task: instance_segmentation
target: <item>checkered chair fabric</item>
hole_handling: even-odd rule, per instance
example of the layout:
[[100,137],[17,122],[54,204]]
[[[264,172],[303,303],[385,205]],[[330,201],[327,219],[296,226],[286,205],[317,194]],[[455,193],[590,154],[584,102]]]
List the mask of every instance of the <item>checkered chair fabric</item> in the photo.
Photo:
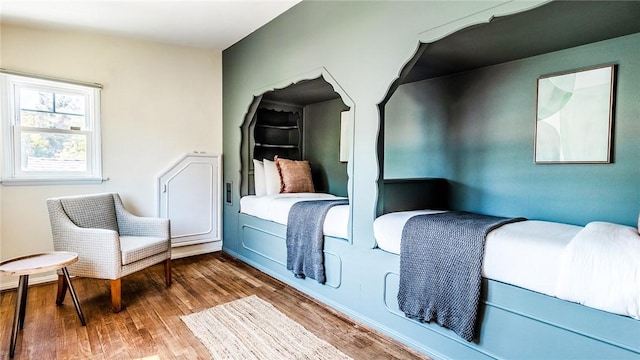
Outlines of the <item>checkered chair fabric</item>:
[[78,253],[78,262],[68,267],[70,274],[77,276],[114,280],[171,258],[170,227],[168,219],[135,216],[126,210],[119,195],[115,193],[49,198],[47,202],[55,251],[70,251]]

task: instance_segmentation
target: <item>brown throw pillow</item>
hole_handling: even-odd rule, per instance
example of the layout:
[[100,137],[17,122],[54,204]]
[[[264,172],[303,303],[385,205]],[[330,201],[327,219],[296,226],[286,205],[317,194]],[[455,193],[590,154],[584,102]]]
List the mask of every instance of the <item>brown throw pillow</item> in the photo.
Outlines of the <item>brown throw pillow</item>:
[[281,180],[281,184],[280,193],[287,193],[310,192],[315,192],[311,174],[310,166],[308,161],[298,161],[279,158],[276,155],[275,161]]

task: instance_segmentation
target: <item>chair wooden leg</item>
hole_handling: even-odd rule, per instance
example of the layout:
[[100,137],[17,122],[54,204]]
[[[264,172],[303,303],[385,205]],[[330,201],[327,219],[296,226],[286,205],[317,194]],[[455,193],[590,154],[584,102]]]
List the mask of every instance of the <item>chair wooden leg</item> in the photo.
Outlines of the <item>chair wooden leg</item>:
[[120,312],[122,308],[121,287],[121,279],[110,280],[111,286],[112,312],[116,313]]
[[56,301],[56,305],[61,305],[63,302],[66,295],[67,289],[68,286],[66,281],[64,275],[58,275],[57,292]]
[[165,275],[165,279],[166,285],[168,288],[170,286],[172,282],[171,271],[171,257],[167,258],[164,264]]

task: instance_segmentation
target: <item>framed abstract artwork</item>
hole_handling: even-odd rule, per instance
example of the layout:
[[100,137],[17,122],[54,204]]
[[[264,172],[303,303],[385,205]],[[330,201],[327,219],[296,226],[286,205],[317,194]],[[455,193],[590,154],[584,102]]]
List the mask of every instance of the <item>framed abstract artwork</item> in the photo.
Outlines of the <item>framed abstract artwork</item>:
[[542,76],[537,79],[537,93],[534,158],[536,163],[610,163],[611,159],[614,83],[615,66],[611,64]]

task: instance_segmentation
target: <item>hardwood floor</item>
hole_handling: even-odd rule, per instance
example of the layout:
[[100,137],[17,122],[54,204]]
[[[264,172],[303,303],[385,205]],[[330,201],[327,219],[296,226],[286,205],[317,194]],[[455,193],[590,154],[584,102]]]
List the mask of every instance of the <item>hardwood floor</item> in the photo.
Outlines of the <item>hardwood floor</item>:
[[[25,323],[17,342],[15,359],[134,359],[157,355],[161,359],[211,359],[206,349],[181,321],[181,316],[254,294],[270,302],[282,312],[354,359],[426,359],[423,356],[385,336],[350,320],[298,291],[222,252],[173,260],[173,283],[170,288],[165,288],[162,263],[126,277],[122,280],[123,311],[112,314],[108,280],[77,278],[73,280],[87,323],[86,327],[81,326],[69,294],[61,307],[55,305],[56,283],[29,287]],[[16,290],[3,292],[0,296],[0,359],[9,359],[9,341],[16,297]]]

